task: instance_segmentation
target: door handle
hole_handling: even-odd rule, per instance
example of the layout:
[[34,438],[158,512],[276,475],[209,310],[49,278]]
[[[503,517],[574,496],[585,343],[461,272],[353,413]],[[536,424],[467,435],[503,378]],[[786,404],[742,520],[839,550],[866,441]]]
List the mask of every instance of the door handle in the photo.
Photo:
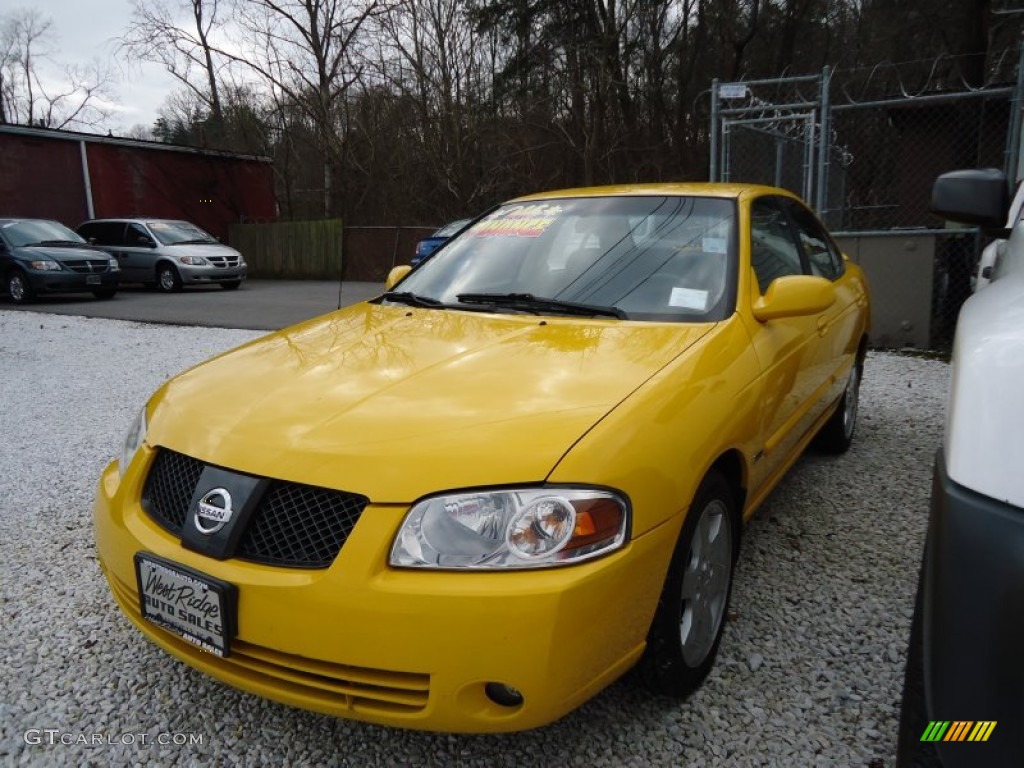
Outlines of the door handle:
[[819,317],[817,321],[817,329],[819,336],[824,336],[827,334],[829,326],[829,320],[825,317]]

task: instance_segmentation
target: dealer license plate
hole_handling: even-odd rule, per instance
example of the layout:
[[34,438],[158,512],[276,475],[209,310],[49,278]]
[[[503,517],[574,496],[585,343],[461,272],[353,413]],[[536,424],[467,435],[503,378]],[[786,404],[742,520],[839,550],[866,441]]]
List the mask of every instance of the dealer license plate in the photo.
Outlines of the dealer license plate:
[[135,559],[141,610],[143,617],[204,650],[222,657],[229,655],[230,643],[234,633],[237,590],[234,585],[210,577],[183,566],[149,554],[137,553]]
[[97,285],[101,284],[101,276],[97,275],[86,275],[86,285]]

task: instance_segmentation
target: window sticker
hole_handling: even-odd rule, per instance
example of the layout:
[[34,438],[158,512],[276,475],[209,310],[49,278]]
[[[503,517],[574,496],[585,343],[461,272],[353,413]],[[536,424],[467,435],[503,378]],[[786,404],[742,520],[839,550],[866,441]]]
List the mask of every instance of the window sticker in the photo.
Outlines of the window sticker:
[[170,229],[169,225],[163,222],[155,221],[147,222],[152,229],[160,231]]
[[723,254],[727,253],[727,243],[725,238],[715,237],[704,237],[702,241],[702,250],[707,253]]
[[538,237],[556,220],[563,209],[558,205],[534,204],[512,206],[496,212],[477,224],[472,231],[475,237],[505,236],[526,237]]
[[703,311],[707,310],[708,291],[687,288],[675,287],[672,290],[669,302],[669,306]]

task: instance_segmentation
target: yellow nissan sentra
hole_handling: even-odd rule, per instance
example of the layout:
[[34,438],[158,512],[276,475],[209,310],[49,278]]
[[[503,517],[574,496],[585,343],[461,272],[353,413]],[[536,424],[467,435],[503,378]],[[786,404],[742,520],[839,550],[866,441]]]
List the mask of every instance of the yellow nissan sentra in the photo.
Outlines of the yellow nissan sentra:
[[846,259],[811,211],[784,190],[750,185],[666,184],[568,190],[519,198],[486,213],[413,271],[397,267],[381,297],[286,329],[206,362],[170,380],[153,395],[129,430],[121,456],[101,476],[94,516],[99,559],[119,607],[144,634],[175,657],[233,686],[298,707],[391,726],[458,732],[513,731],[547,724],[569,712],[637,664],[654,689],[684,697],[707,676],[721,640],[742,526],[812,438],[826,451],[844,452],[853,437],[869,320],[868,290],[861,269]]

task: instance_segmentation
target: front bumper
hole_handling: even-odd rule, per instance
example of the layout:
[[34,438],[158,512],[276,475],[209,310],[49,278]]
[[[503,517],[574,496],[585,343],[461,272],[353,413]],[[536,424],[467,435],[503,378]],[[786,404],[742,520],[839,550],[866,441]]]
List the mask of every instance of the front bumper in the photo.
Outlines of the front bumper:
[[215,284],[227,282],[244,281],[247,277],[247,266],[243,265],[238,267],[219,267],[207,265],[188,265],[175,263],[183,284],[190,285]]
[[1024,635],[1024,510],[970,491],[949,479],[941,451],[934,470],[929,536],[924,573],[924,674],[928,719],[948,721],[997,721],[989,741],[982,743],[937,742],[939,754],[945,766],[1019,766],[1024,755],[1024,656],[1019,648]]
[[116,289],[120,281],[120,272],[86,273],[81,273],[66,271],[47,271],[27,270],[29,281],[37,294],[71,293],[82,293],[95,291]]
[[[388,568],[387,558],[392,538],[406,512],[406,506],[367,506],[333,565],[321,570],[287,569],[234,560],[215,560],[182,548],[178,539],[152,521],[136,502],[150,456],[139,456],[121,482],[115,462],[101,476],[95,508],[96,543],[100,563],[120,608],[143,633],[174,656],[224,682],[265,697],[305,709],[390,726],[451,732],[517,731],[544,725],[564,716],[625,672],[640,657],[677,532],[665,524],[610,556],[571,567],[525,572],[473,573],[431,572]],[[227,659],[205,653],[141,617],[133,560],[136,551],[153,553],[234,585],[238,588],[238,633]],[[522,692],[524,702],[516,707],[498,705],[484,693],[487,682],[503,683]]]

